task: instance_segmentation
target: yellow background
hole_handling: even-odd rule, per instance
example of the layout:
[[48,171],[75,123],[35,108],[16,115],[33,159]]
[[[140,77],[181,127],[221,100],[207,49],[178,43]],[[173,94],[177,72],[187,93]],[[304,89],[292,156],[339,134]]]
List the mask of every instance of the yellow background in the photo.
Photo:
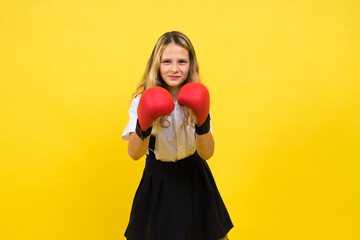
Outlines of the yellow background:
[[237,1],[146,1],[0,0],[0,104],[1,108],[0,143],[0,240],[53,240],[64,239],[109,240],[122,239],[129,217],[132,201],[144,167],[144,158],[134,162],[127,154],[127,142],[120,139],[127,121],[130,97],[141,77],[156,41],[164,32],[175,30],[184,32],[191,40],[196,50],[200,66],[201,77],[210,90],[213,131],[216,143],[215,155],[208,161],[218,186],[235,226],[228,236],[233,240],[304,240],[359,239],[360,111],[360,2],[355,0]]

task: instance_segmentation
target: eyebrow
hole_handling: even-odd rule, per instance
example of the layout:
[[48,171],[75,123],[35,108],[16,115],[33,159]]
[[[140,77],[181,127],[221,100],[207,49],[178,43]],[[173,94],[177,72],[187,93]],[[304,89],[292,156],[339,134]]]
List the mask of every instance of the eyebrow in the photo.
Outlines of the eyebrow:
[[[190,59],[186,58],[180,58],[177,60],[184,60],[188,61]],[[172,60],[172,58],[163,58],[160,60]]]

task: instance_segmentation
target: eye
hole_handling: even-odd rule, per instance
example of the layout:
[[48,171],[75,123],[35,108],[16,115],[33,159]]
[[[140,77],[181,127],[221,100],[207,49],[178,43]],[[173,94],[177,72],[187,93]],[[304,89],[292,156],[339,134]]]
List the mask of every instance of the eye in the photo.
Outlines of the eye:
[[164,60],[163,63],[170,63],[172,61],[168,60]]
[[180,63],[184,64],[188,62],[184,60],[182,60],[181,59]]

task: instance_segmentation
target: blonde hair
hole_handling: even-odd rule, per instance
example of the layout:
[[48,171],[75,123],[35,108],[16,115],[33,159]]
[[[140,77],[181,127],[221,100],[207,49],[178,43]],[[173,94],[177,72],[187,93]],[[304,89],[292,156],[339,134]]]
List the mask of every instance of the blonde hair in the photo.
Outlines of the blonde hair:
[[[190,67],[187,79],[183,82],[182,86],[183,85],[189,82],[201,82],[199,72],[199,67],[195,51],[192,44],[189,39],[186,35],[180,32],[176,31],[171,31],[163,34],[158,40],[153,50],[150,58],[147,63],[146,69],[140,82],[137,86],[136,91],[132,95],[132,99],[141,94],[147,89],[156,86],[166,87],[166,84],[161,77],[160,72],[160,63],[162,54],[165,48],[168,44],[173,43],[187,50],[189,54]],[[153,123],[153,133],[156,133],[160,127],[169,127],[170,123],[165,117],[161,117]],[[188,109],[184,111],[187,118],[183,125],[186,124],[193,126],[194,119],[191,116]]]

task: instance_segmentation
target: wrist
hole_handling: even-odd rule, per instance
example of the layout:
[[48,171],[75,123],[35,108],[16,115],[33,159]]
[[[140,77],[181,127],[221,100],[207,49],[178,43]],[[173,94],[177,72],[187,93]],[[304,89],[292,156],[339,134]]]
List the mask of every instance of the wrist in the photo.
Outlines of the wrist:
[[150,136],[152,130],[152,126],[151,126],[145,131],[142,130],[139,123],[139,120],[137,119],[136,129],[136,133],[139,137],[142,141],[143,140],[147,137]]
[[198,135],[202,135],[208,133],[210,129],[210,115],[209,113],[204,123],[200,126],[199,127],[196,123],[195,126],[195,133]]

